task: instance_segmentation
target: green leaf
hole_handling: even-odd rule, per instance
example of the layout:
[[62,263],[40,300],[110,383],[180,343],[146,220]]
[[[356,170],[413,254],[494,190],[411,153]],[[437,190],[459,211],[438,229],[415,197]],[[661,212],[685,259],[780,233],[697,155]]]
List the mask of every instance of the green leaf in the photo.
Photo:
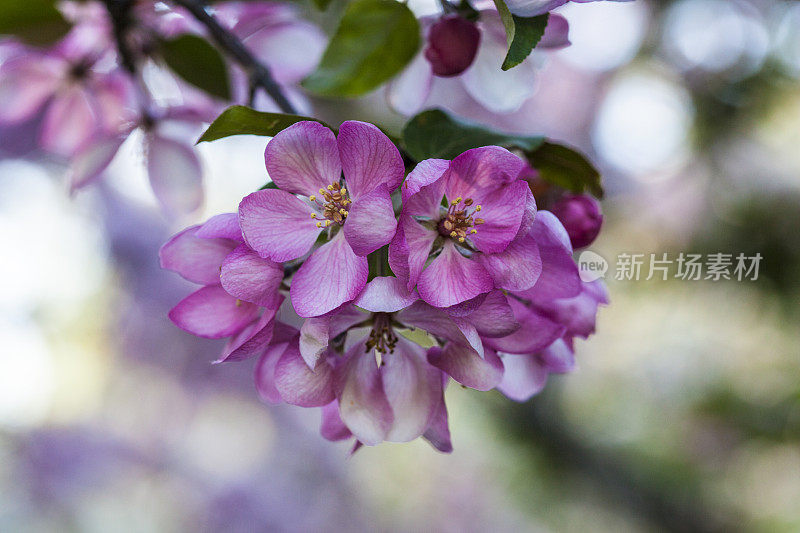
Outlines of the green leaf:
[[482,146],[495,145],[521,150],[532,166],[537,169],[542,179],[551,184],[579,193],[587,190],[599,198],[603,195],[600,174],[585,157],[573,149],[546,139],[541,136],[526,136],[493,131],[484,126],[472,123],[449,115],[441,110],[435,109],[422,112],[414,117],[406,124],[403,133],[406,151],[418,161],[430,158],[452,159],[467,150]]
[[274,136],[279,132],[297,122],[309,120],[324,123],[314,118],[298,115],[275,113],[260,112],[244,106],[231,106],[218,116],[203,134],[197,142],[205,142],[214,141],[229,136],[250,134],[248,135]]
[[0,0],[0,34],[13,35],[30,44],[39,45],[51,44],[61,38],[68,32],[70,26],[55,6],[56,2],[52,0]]
[[439,108],[422,112],[411,119],[404,128],[403,133],[406,151],[418,161],[430,158],[452,159],[468,149],[484,146],[493,145],[518,148],[524,151],[531,151],[541,146],[545,139],[540,136],[525,136],[495,132],[483,126],[450,116]]
[[601,183],[601,176],[597,169],[580,153],[569,147],[548,141],[543,143],[541,147],[529,154],[530,163],[539,172],[542,179],[547,182],[564,188],[576,193],[581,193],[587,190],[600,199],[604,193]]
[[549,17],[549,13],[533,17],[521,17],[511,14],[503,0],[493,0],[499,12],[505,28],[509,48],[501,68],[505,71],[518,65],[527,58],[543,36],[546,28]]
[[374,89],[397,74],[412,60],[420,45],[420,30],[416,17],[405,4],[394,0],[355,0],[348,5],[341,21],[325,52],[317,69],[303,81],[303,86],[310,91],[325,96],[350,97],[362,95]]
[[316,8],[322,11],[325,11],[330,4],[332,0],[312,0],[312,1]]
[[184,34],[172,39],[161,42],[161,53],[164,60],[171,69],[187,82],[205,91],[211,95],[226,100],[230,99],[230,86],[227,68],[221,55],[213,46],[204,39],[198,36],[189,34]]

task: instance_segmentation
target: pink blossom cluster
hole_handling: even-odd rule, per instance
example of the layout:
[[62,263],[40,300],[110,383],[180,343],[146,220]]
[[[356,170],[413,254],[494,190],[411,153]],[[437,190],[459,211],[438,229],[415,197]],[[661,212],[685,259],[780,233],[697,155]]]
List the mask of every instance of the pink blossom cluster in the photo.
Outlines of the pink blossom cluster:
[[[64,38],[46,50],[11,41],[4,42],[0,61],[0,125],[19,125],[30,122],[40,123],[39,144],[43,150],[66,159],[69,163],[68,180],[73,191],[96,181],[110,164],[124,141],[137,129],[143,133],[143,152],[148,175],[154,194],[164,210],[170,213],[186,213],[196,210],[203,202],[202,166],[192,146],[201,126],[212,121],[228,103],[208,95],[178,78],[167,69],[159,51],[159,41],[184,34],[201,34],[206,30],[180,8],[172,8],[163,2],[143,1],[134,3],[124,40],[132,65],[125,65],[107,9],[99,2],[64,2],[61,9],[73,26]],[[299,97],[289,89],[315,67],[324,47],[325,37],[316,26],[297,18],[296,10],[291,5],[272,2],[231,2],[214,5],[214,15],[261,60],[270,67],[273,77],[295,100]],[[244,101],[248,91],[246,74],[231,68],[233,101]],[[258,107],[275,111],[274,103],[255,101]],[[305,43],[304,53],[294,52],[298,39]]]
[[[425,159],[406,175],[403,159],[394,144],[374,125],[349,120],[335,133],[317,122],[299,122],[276,135],[267,145],[264,161],[273,185],[243,198],[238,213],[223,214],[178,233],[160,249],[161,265],[202,286],[171,310],[170,319],[183,330],[205,338],[228,338],[218,362],[257,358],[254,382],[264,401],[322,408],[321,435],[330,440],[354,439],[355,447],[388,441],[403,442],[422,436],[442,452],[452,448],[443,393],[450,379],[483,392],[496,388],[513,400],[524,401],[541,390],[549,374],[573,371],[575,340],[593,334],[598,305],[608,302],[602,282],[582,283],[573,256],[572,238],[586,238],[588,226],[599,226],[599,211],[560,208],[570,215],[571,234],[552,212],[538,209],[528,181],[532,173],[525,160],[495,145],[469,150],[452,160]],[[564,196],[559,202],[574,203],[576,197]]]

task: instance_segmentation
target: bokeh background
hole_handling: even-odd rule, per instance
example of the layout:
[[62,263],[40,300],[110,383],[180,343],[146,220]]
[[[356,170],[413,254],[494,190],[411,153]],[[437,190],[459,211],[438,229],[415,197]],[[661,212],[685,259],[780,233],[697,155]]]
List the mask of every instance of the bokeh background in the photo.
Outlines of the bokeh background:
[[[270,407],[259,402],[252,381],[252,361],[214,366],[219,345],[183,334],[166,319],[167,310],[190,291],[189,284],[158,268],[157,248],[176,229],[216,213],[234,210],[241,197],[264,183],[263,137],[235,137],[200,146],[206,172],[207,201],[204,210],[188,220],[167,220],[154,204],[141,163],[140,143],[130,138],[102,184],[69,198],[63,164],[34,151],[34,127],[0,131],[0,531],[725,531],[797,532],[800,528],[800,115],[800,2],[769,0],[634,1],[570,5],[560,11],[570,20],[572,47],[548,56],[537,94],[519,114],[493,122],[504,129],[546,134],[584,149],[603,171],[607,191],[604,232],[591,249],[613,262],[609,284],[612,306],[601,309],[596,336],[578,345],[579,371],[551,379],[544,393],[525,404],[451,385],[447,392],[455,452],[441,456],[422,441],[362,449],[349,458],[347,444],[331,444],[318,436],[318,412],[288,406]],[[613,263],[618,253],[720,252],[764,256],[758,281],[614,281]],[[403,119],[387,110],[382,90],[349,103],[314,101],[318,114],[332,121],[361,117],[398,129]],[[443,93],[440,105],[454,103]]]

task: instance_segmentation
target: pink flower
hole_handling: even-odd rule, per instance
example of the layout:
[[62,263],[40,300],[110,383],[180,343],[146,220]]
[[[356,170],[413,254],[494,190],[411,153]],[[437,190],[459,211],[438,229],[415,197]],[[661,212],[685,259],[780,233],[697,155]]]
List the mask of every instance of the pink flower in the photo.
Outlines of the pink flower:
[[442,160],[424,160],[409,175],[402,188],[403,205],[397,234],[389,247],[389,259],[393,272],[406,283],[409,290],[417,288],[422,299],[437,307],[448,307],[476,297],[497,287],[512,290],[530,288],[538,279],[540,268],[536,242],[527,236],[535,211],[535,203],[526,182],[517,178],[526,166],[521,159],[502,148],[492,146],[468,150],[450,162]]
[[208,338],[230,338],[217,362],[246,359],[260,353],[269,343],[272,337],[275,314],[283,298],[277,291],[283,277],[283,270],[280,265],[260,257],[243,244],[236,213],[215,216],[204,224],[190,227],[176,235],[162,247],[159,253],[162,268],[174,271],[186,279],[203,286],[176,305],[169,313],[170,319],[181,329],[198,336]]
[[342,124],[337,138],[331,130],[316,122],[300,122],[280,132],[268,145],[265,153],[266,167],[278,189],[261,190],[246,197],[239,206],[240,221],[245,240],[260,256],[278,262],[297,260],[308,253],[322,233],[327,242],[312,251],[292,279],[290,293],[293,306],[300,316],[309,317],[322,315],[355,298],[366,285],[368,270],[366,255],[387,244],[395,234],[397,224],[390,195],[401,183],[404,173],[403,161],[396,147],[377,127],[366,123],[349,121]]
[[[531,17],[544,14],[571,1],[578,3],[585,3],[598,1],[600,0],[505,0],[510,12],[521,17]],[[609,0],[619,2],[632,1],[630,0]]]

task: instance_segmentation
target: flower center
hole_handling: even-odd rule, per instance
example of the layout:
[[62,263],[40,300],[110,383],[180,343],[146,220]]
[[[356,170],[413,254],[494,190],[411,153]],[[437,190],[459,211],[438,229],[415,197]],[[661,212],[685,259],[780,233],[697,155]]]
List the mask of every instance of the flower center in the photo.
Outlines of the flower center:
[[[312,195],[308,199],[315,203],[322,212],[324,219],[317,222],[316,225],[318,228],[327,227],[334,223],[343,225],[348,213],[347,207],[351,202],[348,195],[347,189],[343,187],[338,183],[334,183],[327,186],[327,189],[319,189],[319,197]],[[313,211],[310,218],[319,219],[319,213]]]
[[395,347],[398,340],[392,329],[390,315],[386,313],[376,313],[374,316],[373,327],[370,332],[369,337],[366,343],[366,353],[373,349],[381,354],[393,353]]
[[471,198],[463,199],[459,196],[451,202],[444,218],[440,221],[438,229],[441,235],[448,236],[461,243],[465,242],[468,235],[476,234],[477,230],[474,226],[482,225],[485,221],[481,218],[475,218],[474,215],[482,210],[482,205],[477,205],[471,209],[474,202]]

